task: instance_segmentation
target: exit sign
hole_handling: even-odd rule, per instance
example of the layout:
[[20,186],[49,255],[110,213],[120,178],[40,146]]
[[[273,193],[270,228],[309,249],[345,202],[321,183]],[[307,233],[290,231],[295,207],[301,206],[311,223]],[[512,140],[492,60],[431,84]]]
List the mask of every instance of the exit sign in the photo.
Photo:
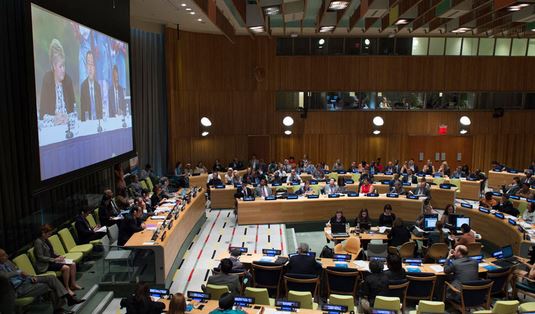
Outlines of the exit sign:
[[447,129],[448,129],[447,125],[442,124],[442,125],[439,126],[439,130],[438,131],[439,135],[446,135],[447,133]]

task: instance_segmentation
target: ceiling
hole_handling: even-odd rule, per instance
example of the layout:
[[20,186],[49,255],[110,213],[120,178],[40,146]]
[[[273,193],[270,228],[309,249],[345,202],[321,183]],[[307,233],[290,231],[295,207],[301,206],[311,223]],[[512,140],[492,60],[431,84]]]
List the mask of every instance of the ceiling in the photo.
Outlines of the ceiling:
[[[131,11],[133,17],[141,20],[163,24],[179,25],[181,30],[196,32],[225,34],[231,41],[234,35],[265,36],[276,36],[329,35],[342,36],[369,35],[386,37],[403,36],[467,36],[490,37],[535,37],[535,0],[347,0],[343,1],[329,0],[131,0]],[[342,5],[340,10],[330,10],[330,5]],[[185,8],[191,8],[196,14],[192,15]],[[269,15],[268,9],[275,14]]]

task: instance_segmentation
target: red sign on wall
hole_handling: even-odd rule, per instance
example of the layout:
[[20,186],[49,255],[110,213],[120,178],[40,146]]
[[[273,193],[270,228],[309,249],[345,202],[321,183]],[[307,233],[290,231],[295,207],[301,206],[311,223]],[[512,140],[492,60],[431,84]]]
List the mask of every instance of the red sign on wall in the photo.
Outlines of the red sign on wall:
[[438,131],[439,135],[446,135],[447,133],[447,127],[448,129],[447,125],[442,124],[442,125],[439,126],[439,130]]

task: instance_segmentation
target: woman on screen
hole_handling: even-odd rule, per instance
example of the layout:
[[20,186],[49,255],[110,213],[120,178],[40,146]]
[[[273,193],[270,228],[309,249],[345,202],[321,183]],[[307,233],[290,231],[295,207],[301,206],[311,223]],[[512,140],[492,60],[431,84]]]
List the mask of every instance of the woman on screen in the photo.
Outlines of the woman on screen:
[[66,124],[68,121],[68,114],[73,112],[75,100],[73,85],[71,78],[66,72],[65,67],[65,55],[63,47],[59,40],[54,38],[51,42],[49,48],[49,59],[51,70],[46,72],[43,78],[40,99],[39,117],[42,119],[46,117],[52,117],[54,125]]

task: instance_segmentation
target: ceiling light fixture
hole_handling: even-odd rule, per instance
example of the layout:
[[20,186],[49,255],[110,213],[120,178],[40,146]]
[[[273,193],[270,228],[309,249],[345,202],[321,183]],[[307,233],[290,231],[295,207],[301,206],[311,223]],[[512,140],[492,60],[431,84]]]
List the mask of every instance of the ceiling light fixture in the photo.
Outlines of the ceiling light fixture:
[[382,132],[379,130],[374,130],[373,133],[374,135],[378,135]]
[[331,1],[328,8],[330,10],[343,10],[347,8],[349,4],[349,1],[345,0],[346,1]]
[[382,117],[378,116],[375,116],[372,121],[375,126],[380,126],[384,125],[384,121]]
[[409,23],[410,22],[406,19],[400,19],[396,21],[395,24],[396,25],[405,25]]
[[204,133],[203,131],[201,135],[204,137],[208,135],[210,133],[208,131],[204,131]]
[[527,7],[530,5],[526,3],[519,3],[521,4],[513,5],[512,5],[508,7],[508,11],[520,11],[522,8]]
[[322,39],[319,39],[318,43],[319,45],[323,45],[325,43],[325,39],[321,38]]
[[193,9],[189,8],[184,9],[187,11],[191,11]]
[[465,129],[461,129],[460,131],[460,135],[461,133],[463,135],[468,133],[469,132]]
[[191,10],[190,15],[195,15],[195,13],[196,12],[192,11]]
[[198,22],[202,22],[202,19],[200,18],[197,19]]
[[290,130],[285,130],[284,133],[286,135],[291,135],[292,133],[292,131]]
[[364,41],[364,44],[367,46],[369,46],[371,42],[370,39],[366,38]]
[[182,7],[186,7],[188,5],[184,3],[181,4]]

